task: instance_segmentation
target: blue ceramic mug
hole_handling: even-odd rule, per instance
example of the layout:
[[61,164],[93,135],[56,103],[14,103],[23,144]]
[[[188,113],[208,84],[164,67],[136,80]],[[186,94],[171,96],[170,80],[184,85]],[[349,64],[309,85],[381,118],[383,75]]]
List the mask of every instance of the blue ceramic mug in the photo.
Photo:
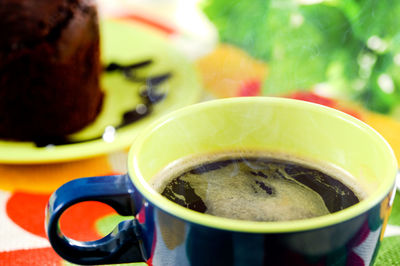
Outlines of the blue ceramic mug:
[[[393,152],[385,140],[369,126],[351,116],[327,107],[295,100],[277,98],[256,97],[218,100],[197,104],[171,113],[142,132],[131,147],[128,160],[128,173],[124,175],[76,179],[60,187],[51,197],[48,205],[46,230],[52,246],[59,255],[68,261],[79,264],[104,264],[134,262],[146,262],[152,265],[368,265],[373,263],[388,219],[394,195],[394,188],[397,165]],[[274,222],[260,222],[229,219],[196,212],[173,203],[155,191],[149,183],[162,169],[179,159],[198,154],[206,154],[233,150],[254,150],[284,153],[332,164],[348,172],[367,195],[362,201],[348,208],[328,215],[302,220]],[[119,214],[136,217],[120,223],[108,236],[96,241],[82,242],[67,238],[61,231],[58,222],[62,213],[73,204],[92,200],[103,202],[114,208]]]

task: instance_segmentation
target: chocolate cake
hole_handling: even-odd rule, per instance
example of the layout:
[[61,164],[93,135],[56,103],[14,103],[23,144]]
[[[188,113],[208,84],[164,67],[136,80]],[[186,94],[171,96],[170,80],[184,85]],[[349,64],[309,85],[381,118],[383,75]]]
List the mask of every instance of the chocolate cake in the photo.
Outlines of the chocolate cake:
[[99,83],[99,77],[101,69],[99,54],[99,37],[98,20],[95,2],[91,0],[0,0],[0,138],[18,140],[32,140],[59,137],[74,133],[94,121],[101,108],[103,96]]

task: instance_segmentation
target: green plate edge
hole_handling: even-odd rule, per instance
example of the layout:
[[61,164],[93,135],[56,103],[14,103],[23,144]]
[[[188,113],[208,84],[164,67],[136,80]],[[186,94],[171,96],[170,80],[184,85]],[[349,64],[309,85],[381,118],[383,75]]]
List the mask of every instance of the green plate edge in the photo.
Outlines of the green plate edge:
[[[117,136],[113,142],[108,143],[100,139],[81,143],[39,148],[30,142],[0,141],[0,163],[19,164],[30,164],[62,162],[88,158],[118,151],[129,147],[138,133],[145,127],[166,113],[197,102],[201,99],[202,91],[197,72],[191,62],[170,45],[164,36],[146,26],[129,21],[107,19],[100,21],[102,62],[106,64],[110,62],[127,63],[127,64],[153,58],[154,64],[149,71],[160,74],[166,71],[172,72],[172,76],[161,90],[169,92],[162,102],[156,104],[152,114],[130,125],[117,130]],[[123,111],[117,108],[99,115],[98,121],[72,136],[78,140],[83,136],[89,137],[104,129],[105,122],[111,125],[117,124],[121,116],[112,116]],[[115,77],[102,78],[102,85],[106,95],[105,105],[117,107],[121,105],[120,101],[127,97],[120,94],[124,91],[110,85]],[[112,100],[107,102],[107,94],[113,94]],[[124,82],[117,79],[119,87]],[[131,102],[136,101],[132,98]]]

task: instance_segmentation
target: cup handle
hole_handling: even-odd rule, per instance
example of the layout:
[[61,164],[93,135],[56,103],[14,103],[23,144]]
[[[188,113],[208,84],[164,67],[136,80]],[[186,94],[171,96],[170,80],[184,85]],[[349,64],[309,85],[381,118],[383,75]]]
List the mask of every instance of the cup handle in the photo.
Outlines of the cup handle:
[[46,231],[50,242],[55,251],[64,259],[73,263],[84,265],[137,262],[146,262],[146,256],[140,234],[140,228],[135,219],[133,219],[121,222],[110,234],[99,240],[84,242],[74,240],[67,237],[61,232],[59,225],[59,220],[63,212],[76,203],[87,201],[98,201],[106,204],[112,207],[120,214],[124,216],[131,216],[136,214],[134,199],[135,194],[137,193],[128,175],[116,175],[114,176],[104,176],[84,178],[73,180],[63,185],[52,194],[46,209]]

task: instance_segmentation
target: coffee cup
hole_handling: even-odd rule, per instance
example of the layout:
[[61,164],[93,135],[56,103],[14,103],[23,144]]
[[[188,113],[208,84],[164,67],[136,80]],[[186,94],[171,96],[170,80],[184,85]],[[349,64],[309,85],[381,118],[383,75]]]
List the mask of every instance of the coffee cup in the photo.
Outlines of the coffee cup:
[[[146,262],[151,265],[360,265],[372,264],[383,236],[394,198],[397,162],[391,147],[375,130],[356,118],[328,107],[296,100],[270,97],[245,97],[209,101],[186,107],[168,114],[141,132],[130,149],[128,159],[128,173],[121,175],[80,178],[64,184],[50,198],[46,213],[46,231],[52,247],[65,260],[79,264],[104,264],[138,262]],[[221,217],[188,209],[167,199],[154,186],[154,179],[169,167],[179,165],[182,158],[223,153],[228,151],[238,153],[247,151],[266,152],[273,155],[283,154],[292,158],[301,158],[327,165],[332,165],[349,175],[349,183],[353,184],[364,194],[356,204],[328,214],[310,218],[275,221],[259,221]],[[135,216],[121,223],[107,236],[98,240],[87,242],[76,241],[65,236],[59,228],[59,219],[63,212],[76,203],[93,200],[108,204],[123,216]]]

